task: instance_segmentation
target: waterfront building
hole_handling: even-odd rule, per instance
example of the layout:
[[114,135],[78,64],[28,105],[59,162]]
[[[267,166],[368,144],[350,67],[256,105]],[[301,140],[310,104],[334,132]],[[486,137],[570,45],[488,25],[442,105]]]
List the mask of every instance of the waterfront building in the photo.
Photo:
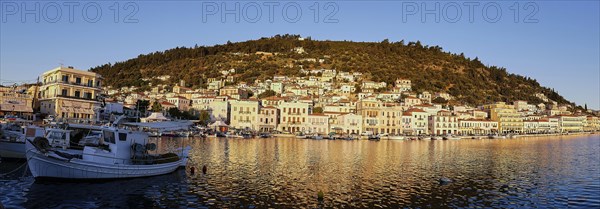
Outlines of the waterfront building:
[[347,134],[360,134],[363,130],[363,116],[352,113],[345,113],[340,115],[336,117],[336,122],[332,127],[332,131],[334,131],[337,133],[342,134],[340,133]]
[[459,124],[457,116],[455,115],[451,112],[445,110],[441,110],[435,115],[429,116],[429,131],[431,134],[440,135],[453,134],[457,134],[458,132],[458,124]]
[[402,120],[402,127],[403,133],[415,135],[428,134],[428,113],[420,109],[415,108],[411,108],[404,112],[403,111]]
[[100,107],[100,103],[98,99],[102,91],[102,82],[103,78],[97,73],[74,69],[73,67],[62,67],[62,66],[43,73],[41,77],[42,84],[40,88],[40,112],[49,115],[53,115],[57,118],[71,119],[70,118],[93,120],[95,119],[95,110]]
[[540,124],[541,126],[541,121],[539,120],[524,120],[523,123],[524,124],[523,133],[529,134],[540,133],[541,133]]
[[584,131],[600,131],[600,121],[598,117],[594,116],[587,116],[586,122],[584,127]]
[[357,104],[357,113],[362,116],[363,120],[362,122],[364,131],[369,131],[373,133],[379,133],[379,128],[381,125],[381,121],[379,121],[380,113],[380,109],[383,103],[371,96],[360,100]]
[[515,109],[513,105],[508,105],[503,102],[499,102],[494,104],[485,105],[484,108],[489,113],[491,120],[498,121],[499,131],[501,133],[521,133],[523,130],[523,120],[519,112]]
[[587,118],[585,116],[565,115],[557,115],[556,118],[558,118],[559,128],[560,133],[581,132],[583,131],[584,120]]
[[230,127],[240,129],[247,129],[258,130],[258,121],[260,109],[260,105],[258,101],[250,99],[251,100],[230,100],[231,112],[230,123]]
[[330,125],[328,116],[322,113],[312,113],[307,116],[306,130],[304,131],[307,133],[317,133],[322,135],[326,135],[329,134],[330,130]]
[[279,124],[279,109],[273,106],[268,106],[260,108],[259,118],[258,131],[263,132],[270,132],[276,130]]
[[394,103],[385,103],[380,107],[378,116],[379,124],[376,131],[378,133],[382,133],[394,135],[398,135],[402,133],[402,120],[401,122],[402,116],[402,107]]
[[463,119],[459,120],[459,129],[458,134],[463,135],[486,135],[498,133],[498,122],[490,120],[484,119]]
[[306,128],[306,124],[308,115],[312,113],[312,105],[306,103],[294,102],[282,102],[279,106],[281,117],[280,130],[293,133],[298,132],[304,132]]

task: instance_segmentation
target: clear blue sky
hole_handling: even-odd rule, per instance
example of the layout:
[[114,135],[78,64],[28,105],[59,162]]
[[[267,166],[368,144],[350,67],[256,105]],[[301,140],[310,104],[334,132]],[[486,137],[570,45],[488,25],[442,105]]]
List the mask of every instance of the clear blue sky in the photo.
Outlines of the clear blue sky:
[[[427,45],[439,45],[446,51],[457,53],[464,52],[466,56],[477,57],[486,64],[506,67],[511,72],[535,78],[543,85],[553,88],[568,99],[582,105],[586,103],[589,108],[600,109],[600,1],[536,1],[531,5],[518,1],[518,22],[514,21],[515,1],[497,1],[498,5],[487,5],[485,12],[482,8],[492,1],[479,2],[474,8],[471,22],[469,18],[469,7],[460,2],[453,4],[447,1],[438,1],[440,21],[436,23],[434,14],[425,14],[425,22],[421,18],[421,11],[435,8],[436,1],[338,1],[326,8],[326,2],[319,1],[319,22],[314,22],[315,7],[310,7],[317,1],[296,1],[303,12],[293,23],[297,8],[282,1],[274,8],[273,23],[269,19],[269,8],[264,1],[240,1],[240,22],[236,24],[234,15],[226,15],[225,21],[221,21],[222,2],[180,1],[147,1],[125,8],[126,1],[108,1],[97,3],[102,13],[93,24],[97,8],[88,1],[79,3],[73,10],[73,23],[69,19],[69,8],[60,1],[57,6],[48,1],[36,1],[20,2],[0,0],[0,77],[2,84],[35,80],[41,73],[62,63],[84,69],[110,62],[123,61],[146,53],[168,49],[178,46],[211,45],[253,39],[287,33],[308,36],[318,39],[365,41],[398,40],[414,41],[418,40]],[[134,7],[139,9],[132,19],[137,19],[138,23],[124,23],[125,16],[132,12]],[[24,9],[35,9],[35,3],[39,3],[40,10],[32,12],[40,15],[40,22],[36,23],[34,14],[27,14]],[[337,23],[327,23],[323,21],[336,7],[337,11],[332,19],[337,19]],[[115,2],[119,4],[118,23],[114,22],[115,7],[111,7]],[[224,4],[230,9],[234,9],[236,1],[228,1]],[[290,21],[285,21],[282,9],[287,6],[287,17]],[[497,10],[495,6],[499,6],[502,14],[495,19]],[[261,16],[256,15],[256,6],[260,6]],[[56,6],[62,7],[58,17]],[[84,5],[88,11],[84,19]],[[214,15],[209,11],[220,9]],[[526,17],[536,10],[535,16]]]

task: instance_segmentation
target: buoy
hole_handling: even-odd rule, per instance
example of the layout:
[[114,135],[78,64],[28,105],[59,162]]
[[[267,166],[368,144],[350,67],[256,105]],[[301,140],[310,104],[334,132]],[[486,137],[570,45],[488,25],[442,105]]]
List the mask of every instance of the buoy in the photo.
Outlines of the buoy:
[[191,175],[194,175],[195,173],[195,167],[191,167],[190,170]]
[[324,193],[321,191],[319,191],[317,195],[317,197],[319,201],[323,201],[324,199]]
[[207,172],[207,168],[205,164],[202,169],[203,174],[206,174]]
[[452,180],[446,177],[443,177],[438,180],[440,185],[444,185],[447,184],[452,183]]

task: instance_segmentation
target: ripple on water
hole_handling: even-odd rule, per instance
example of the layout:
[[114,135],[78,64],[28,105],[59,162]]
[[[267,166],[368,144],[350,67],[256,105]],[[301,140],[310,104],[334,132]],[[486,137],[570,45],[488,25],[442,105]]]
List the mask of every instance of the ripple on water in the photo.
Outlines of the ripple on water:
[[[249,140],[227,139],[188,140],[193,147],[193,166],[198,168],[207,165],[208,174],[197,172],[193,176],[183,170],[167,175],[149,178],[97,183],[74,184],[70,183],[34,183],[33,178],[0,180],[0,200],[6,207],[50,207],[59,208],[76,207],[103,208],[120,207],[151,208],[298,208],[437,208],[441,207],[496,208],[600,207],[600,161],[600,139],[596,136],[558,139],[546,138],[510,140],[410,141],[399,142],[391,141],[372,142],[368,141],[319,141],[292,139],[257,139]],[[442,184],[438,183],[441,177],[451,179],[452,183]],[[324,201],[318,201],[317,193],[324,192]],[[61,191],[67,195],[56,195],[56,191]]]

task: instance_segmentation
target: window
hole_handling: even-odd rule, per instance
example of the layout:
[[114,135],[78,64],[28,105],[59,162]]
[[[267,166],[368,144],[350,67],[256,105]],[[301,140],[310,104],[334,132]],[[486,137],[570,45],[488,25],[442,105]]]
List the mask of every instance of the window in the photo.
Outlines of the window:
[[86,84],[90,87],[93,87],[93,81],[92,80],[88,80],[88,84]]
[[77,77],[75,83],[77,84],[81,84],[81,79],[82,81],[81,77]]
[[103,130],[104,142],[107,143],[113,143],[114,145],[115,141],[115,136],[113,132],[105,130],[104,132]]
[[119,141],[126,141],[127,139],[127,134],[125,133],[119,133]]
[[68,90],[66,89],[62,89],[62,93],[61,91],[62,94],[60,95],[67,96],[68,96]]
[[69,78],[67,75],[63,75],[62,77],[62,81],[66,83],[68,82]]
[[92,94],[87,92],[85,93],[84,94],[84,98],[91,99],[92,99]]
[[75,91],[75,97],[80,97],[81,95],[80,91]]

